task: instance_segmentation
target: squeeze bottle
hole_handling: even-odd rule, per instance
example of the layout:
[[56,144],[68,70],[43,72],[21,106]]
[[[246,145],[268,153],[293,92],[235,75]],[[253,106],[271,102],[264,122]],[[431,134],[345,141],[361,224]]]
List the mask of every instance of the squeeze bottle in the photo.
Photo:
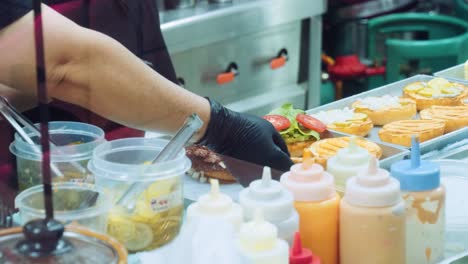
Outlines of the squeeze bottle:
[[399,181],[389,176],[388,171],[378,168],[378,159],[372,158],[368,169],[361,172],[356,176],[351,178],[347,181],[345,194],[340,204],[340,263],[343,264],[405,264],[405,212],[404,203],[401,197]]
[[244,220],[248,221],[253,218],[254,210],[258,208],[262,210],[265,220],[277,226],[279,238],[286,240],[291,245],[293,240],[294,234],[299,228],[299,218],[294,206],[293,195],[277,181],[271,179],[271,171],[269,167],[264,167],[262,179],[251,182],[248,188],[243,189],[239,194],[239,201],[244,213]]
[[406,207],[406,227],[407,231],[406,240],[407,247],[406,258],[407,263],[437,263],[442,260],[444,251],[445,201],[445,188],[440,182],[440,169],[439,165],[430,161],[420,161],[419,141],[412,137],[411,160],[405,160],[394,163],[391,167],[391,175],[400,181],[401,188]]
[[246,223],[241,226],[240,231],[239,238],[236,243],[240,252],[242,263],[251,264],[287,264],[289,255],[288,244],[283,240],[277,238],[277,228],[272,224],[265,221],[260,209],[258,209],[255,214],[254,220]]
[[336,189],[341,195],[345,189],[345,184],[347,180],[351,177],[355,176],[361,171],[368,168],[369,162],[371,155],[367,150],[358,146],[356,142],[356,137],[352,136],[349,143],[348,147],[338,150],[337,154],[329,159],[327,162],[327,171],[332,174],[335,178]]
[[310,250],[302,247],[301,242],[300,233],[296,231],[295,235],[292,248],[290,249],[289,264],[321,264],[320,258],[316,256],[314,256]]
[[238,231],[243,221],[243,215],[241,205],[234,203],[230,197],[224,194],[219,192],[219,181],[214,179],[210,180],[211,186],[211,191],[207,194],[202,195],[197,201],[189,206],[187,210],[187,222],[204,217],[215,217],[232,224],[235,230]]
[[294,205],[299,215],[300,222],[299,229],[302,236],[302,243],[304,247],[310,250],[320,257],[322,264],[338,264],[338,229],[339,207],[340,199],[334,188],[334,180],[332,175],[324,171],[323,167],[317,164],[313,164],[309,154],[311,152],[304,152],[304,162],[301,164],[296,164],[292,166],[290,171],[283,174],[280,181],[293,195],[295,201]]

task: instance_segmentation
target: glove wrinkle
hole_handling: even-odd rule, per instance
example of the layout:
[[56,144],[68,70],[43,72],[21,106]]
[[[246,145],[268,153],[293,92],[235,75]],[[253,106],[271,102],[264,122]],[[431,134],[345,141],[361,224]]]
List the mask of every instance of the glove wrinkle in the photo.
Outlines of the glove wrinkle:
[[226,108],[217,102],[208,98],[211,107],[210,120],[205,134],[199,143],[208,147],[214,151],[227,156],[265,166],[269,166],[276,170],[287,171],[293,163],[289,157],[286,144],[279,134],[269,122],[259,117],[253,115],[235,112]]

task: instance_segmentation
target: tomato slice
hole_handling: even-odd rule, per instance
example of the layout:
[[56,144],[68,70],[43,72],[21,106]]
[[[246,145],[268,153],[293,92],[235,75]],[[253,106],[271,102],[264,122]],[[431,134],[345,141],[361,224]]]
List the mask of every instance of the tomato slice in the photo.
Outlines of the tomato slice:
[[315,118],[305,114],[299,114],[296,116],[296,120],[303,126],[308,129],[310,129],[316,131],[320,133],[324,132],[326,129],[326,125],[324,124],[319,120]]
[[288,118],[285,117],[280,115],[273,114],[271,115],[267,115],[263,116],[263,118],[271,123],[277,131],[281,131],[286,129],[290,127],[291,124]]

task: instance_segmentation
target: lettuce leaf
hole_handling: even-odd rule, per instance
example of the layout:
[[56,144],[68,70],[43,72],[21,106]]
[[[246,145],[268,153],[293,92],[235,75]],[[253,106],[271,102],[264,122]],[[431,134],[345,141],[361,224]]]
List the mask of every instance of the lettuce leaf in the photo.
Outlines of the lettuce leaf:
[[290,143],[294,142],[303,141],[310,140],[308,139],[314,138],[319,141],[320,135],[317,131],[307,129],[303,127],[297,122],[296,117],[299,114],[305,114],[305,111],[299,109],[295,109],[291,103],[285,103],[279,108],[273,110],[268,114],[275,114],[285,116],[291,122],[291,126],[286,130],[279,132],[285,140]]

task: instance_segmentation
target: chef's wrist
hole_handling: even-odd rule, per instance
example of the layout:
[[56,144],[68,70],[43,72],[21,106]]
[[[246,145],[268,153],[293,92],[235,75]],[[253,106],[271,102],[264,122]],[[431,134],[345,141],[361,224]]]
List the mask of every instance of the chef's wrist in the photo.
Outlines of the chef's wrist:
[[210,147],[216,151],[219,147],[223,145],[224,135],[225,133],[224,128],[224,124],[230,114],[228,109],[223,106],[218,102],[207,97],[206,98],[209,103],[210,107],[210,111],[209,120],[206,124],[206,130],[203,135],[197,143]]

